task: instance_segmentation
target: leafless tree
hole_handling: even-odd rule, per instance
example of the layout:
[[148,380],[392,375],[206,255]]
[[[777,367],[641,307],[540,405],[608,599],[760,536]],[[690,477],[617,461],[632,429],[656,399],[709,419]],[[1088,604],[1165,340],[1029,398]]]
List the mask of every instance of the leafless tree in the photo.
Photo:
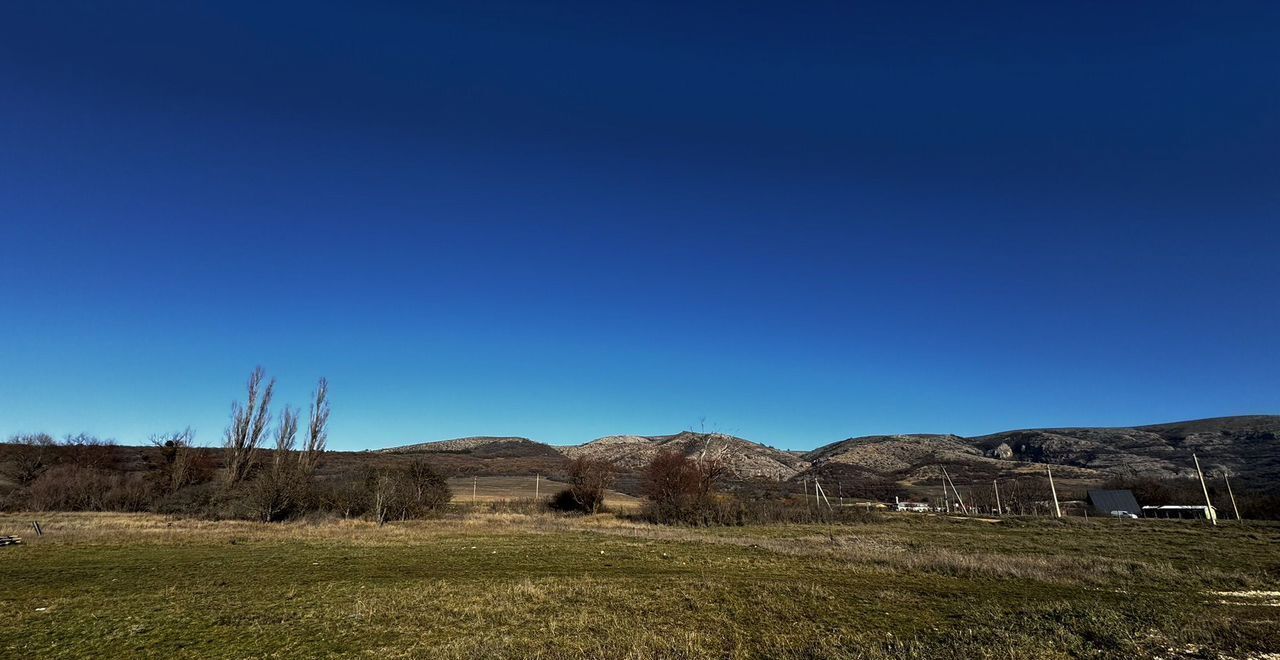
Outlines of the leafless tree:
[[381,525],[392,519],[398,509],[402,509],[399,502],[402,498],[403,491],[398,480],[389,474],[374,473],[371,477],[369,487],[371,508],[371,512],[375,520]]
[[406,483],[416,515],[421,515],[441,509],[452,497],[452,493],[444,476],[437,471],[428,463],[422,460],[415,460],[407,466],[405,474]]
[[102,439],[86,433],[82,433],[75,435],[66,435],[63,440],[64,454],[67,461],[78,466],[90,468],[103,469],[113,467],[116,458],[114,441],[109,439]]
[[9,470],[9,475],[15,483],[26,486],[31,483],[51,466],[55,462],[52,448],[57,444],[54,438],[46,433],[37,433],[11,436],[9,443],[15,447],[12,453],[13,458]]
[[568,470],[571,496],[580,510],[594,514],[599,512],[604,503],[604,493],[613,484],[617,470],[610,462],[580,457],[570,463]]
[[1022,476],[1017,478],[1001,482],[1001,494],[1005,509],[1017,515],[1033,515],[1048,512],[1048,503],[1052,497],[1047,479],[1037,476]]
[[161,454],[165,461],[165,466],[167,470],[164,481],[165,487],[171,492],[179,489],[193,481],[196,451],[193,447],[194,430],[188,427],[181,431],[152,436],[151,443],[161,449]]
[[248,397],[246,403],[234,402],[232,408],[232,421],[226,432],[224,443],[226,451],[226,478],[229,485],[240,483],[248,476],[255,462],[257,453],[270,420],[269,408],[275,385],[275,379],[270,380],[263,389],[262,384],[266,374],[261,367],[256,367],[247,381]]
[[295,449],[299,420],[299,412],[290,406],[286,405],[281,414],[279,423],[276,430],[276,441],[273,456],[273,470],[278,474],[288,469],[288,459]]
[[729,446],[727,442],[721,444],[718,448],[712,446],[713,434],[707,434],[704,443],[703,449],[694,463],[694,468],[696,473],[699,497],[706,498],[714,491],[717,483],[727,476],[730,470],[730,465],[727,459],[729,451]]
[[304,474],[309,476],[313,474],[327,446],[327,425],[330,414],[330,404],[328,398],[328,384],[327,379],[321,378],[314,393],[310,409],[310,421],[306,446],[299,456],[299,466]]
[[712,507],[718,483],[728,471],[722,456],[703,451],[695,458],[690,458],[679,452],[669,450],[658,452],[645,470],[645,493],[650,501],[651,511],[657,519],[665,521],[693,521],[708,512]]

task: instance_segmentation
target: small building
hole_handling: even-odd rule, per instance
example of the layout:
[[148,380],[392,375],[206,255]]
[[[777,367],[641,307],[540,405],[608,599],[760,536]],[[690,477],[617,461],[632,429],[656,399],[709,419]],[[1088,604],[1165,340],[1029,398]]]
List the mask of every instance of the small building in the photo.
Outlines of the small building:
[[1166,519],[1199,519],[1217,521],[1216,507],[1202,505],[1164,505],[1160,506],[1142,506],[1142,517]]
[[1131,490],[1088,490],[1087,495],[1087,501],[1095,515],[1119,517],[1137,516],[1143,513]]
[[895,496],[894,510],[901,512],[929,512],[934,509],[930,504],[923,502],[919,502],[903,501]]

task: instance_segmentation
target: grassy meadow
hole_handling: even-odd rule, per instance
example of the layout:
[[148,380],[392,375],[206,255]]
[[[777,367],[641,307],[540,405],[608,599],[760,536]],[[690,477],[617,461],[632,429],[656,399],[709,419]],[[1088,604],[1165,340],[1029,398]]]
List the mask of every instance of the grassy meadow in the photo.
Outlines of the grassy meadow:
[[[756,657],[787,658],[1263,657],[1280,649],[1280,526],[1226,524],[1214,529],[1195,522],[1010,520],[990,522],[919,515],[888,515],[878,522],[837,526],[811,525],[693,529],[645,525],[607,514],[587,518],[467,511],[459,507],[443,519],[377,525],[353,520],[272,524],[167,518],[148,514],[1,514],[0,535],[19,534],[29,542],[0,550],[0,657],[288,657],[345,656],[446,658],[511,657],[580,658]],[[28,525],[38,517],[46,534],[35,538]]]

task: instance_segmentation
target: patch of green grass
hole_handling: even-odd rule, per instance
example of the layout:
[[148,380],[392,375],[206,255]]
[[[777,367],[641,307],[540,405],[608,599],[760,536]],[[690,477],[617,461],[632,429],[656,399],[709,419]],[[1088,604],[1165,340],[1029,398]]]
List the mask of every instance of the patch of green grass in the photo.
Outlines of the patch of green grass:
[[[47,521],[49,533],[25,546],[0,549],[0,657],[220,656],[559,657],[1115,657],[1234,654],[1280,649],[1280,608],[1248,603],[1223,605],[1208,592],[1241,588],[1275,589],[1275,527],[1115,526],[1111,520],[1082,526],[1048,521],[992,524],[918,517],[852,526],[803,526],[693,530],[629,524],[607,517],[580,519],[510,516],[477,516],[376,527],[360,523],[267,525],[166,520],[151,516],[63,514]],[[28,517],[0,516],[0,534],[20,532]]]

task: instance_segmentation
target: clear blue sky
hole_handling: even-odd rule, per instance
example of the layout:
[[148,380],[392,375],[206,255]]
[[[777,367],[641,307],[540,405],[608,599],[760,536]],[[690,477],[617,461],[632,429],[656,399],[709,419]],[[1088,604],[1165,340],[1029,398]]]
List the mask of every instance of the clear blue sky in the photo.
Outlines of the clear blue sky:
[[806,448],[855,435],[901,432],[983,433],[1025,426],[1120,425],[1280,410],[1280,4],[1272,2],[1048,3],[724,3],[221,3],[7,2],[0,24],[0,431],[92,432],[130,443],[190,423],[204,443],[217,443],[246,374],[259,363],[280,379],[280,400],[302,405],[317,376],[332,380],[334,447],[355,449],[476,434],[516,434],[562,444],[614,433],[662,434],[700,425],[783,447]]

